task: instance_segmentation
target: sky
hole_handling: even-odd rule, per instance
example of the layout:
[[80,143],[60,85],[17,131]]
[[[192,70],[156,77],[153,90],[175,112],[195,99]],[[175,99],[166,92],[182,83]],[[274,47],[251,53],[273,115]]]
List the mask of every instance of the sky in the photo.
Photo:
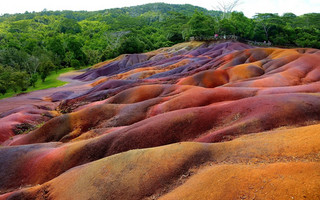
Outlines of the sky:
[[[148,3],[161,2],[173,4],[190,4],[199,6],[214,11],[218,1],[231,1],[229,0],[0,0],[0,15],[7,13],[13,14],[14,13],[23,13],[26,11],[30,12],[34,11],[38,12],[45,9],[50,10],[85,10],[89,11],[100,10],[111,8],[128,7],[128,6],[139,5]],[[247,17],[251,17],[257,13],[277,13],[280,15],[287,12],[291,12],[297,15],[301,15],[307,13],[315,12],[320,13],[320,0],[241,0],[241,4],[234,9],[237,11],[242,11]]]

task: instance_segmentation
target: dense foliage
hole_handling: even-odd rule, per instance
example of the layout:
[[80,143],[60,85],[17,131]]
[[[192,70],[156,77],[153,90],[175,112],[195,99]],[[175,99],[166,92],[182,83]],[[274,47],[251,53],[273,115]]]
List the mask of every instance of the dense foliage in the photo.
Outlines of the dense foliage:
[[259,41],[269,41],[276,45],[311,47],[320,48],[320,14],[314,13],[297,16],[291,13],[287,13],[282,16],[270,13],[258,14],[252,19],[247,18],[240,12],[234,12],[223,15],[218,11],[209,11],[203,8],[190,5],[173,5],[161,3],[147,4],[146,5],[89,12],[83,11],[46,11],[11,15],[7,14],[0,17],[0,93],[4,94],[7,90],[20,91],[25,91],[29,86],[33,86],[40,77],[44,81],[50,72],[69,66],[76,68],[97,63],[124,53],[136,53],[148,51],[188,40],[192,36],[213,36],[214,34],[227,35],[233,34],[245,39]]

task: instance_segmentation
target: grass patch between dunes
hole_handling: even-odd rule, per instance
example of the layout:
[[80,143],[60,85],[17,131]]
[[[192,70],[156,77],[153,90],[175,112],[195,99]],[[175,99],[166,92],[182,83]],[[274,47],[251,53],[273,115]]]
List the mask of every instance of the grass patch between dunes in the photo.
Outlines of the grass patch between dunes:
[[[32,92],[33,91],[45,89],[62,86],[66,84],[68,82],[58,80],[57,78],[62,74],[68,72],[72,71],[75,69],[70,67],[68,68],[64,68],[57,71],[57,73],[53,71],[47,76],[44,82],[42,82],[40,78],[37,81],[35,85],[35,87],[30,86],[24,93]],[[5,94],[4,95],[0,95],[0,99],[2,99],[14,96],[15,95],[21,93],[21,91],[18,91],[16,94],[14,91],[10,90]]]

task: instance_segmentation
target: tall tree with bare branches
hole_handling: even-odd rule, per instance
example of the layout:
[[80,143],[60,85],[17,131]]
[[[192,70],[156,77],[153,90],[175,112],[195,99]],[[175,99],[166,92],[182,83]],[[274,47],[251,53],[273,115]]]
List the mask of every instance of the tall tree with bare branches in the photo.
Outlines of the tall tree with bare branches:
[[220,0],[216,3],[218,3],[218,5],[214,7],[216,9],[222,12],[222,19],[227,18],[234,8],[240,4],[241,4],[241,1],[239,0]]

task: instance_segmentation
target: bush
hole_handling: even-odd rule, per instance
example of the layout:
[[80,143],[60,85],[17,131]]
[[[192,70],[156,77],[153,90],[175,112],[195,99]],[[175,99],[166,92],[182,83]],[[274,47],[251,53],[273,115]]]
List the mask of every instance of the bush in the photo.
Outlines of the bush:
[[143,42],[137,38],[133,36],[131,36],[127,38],[122,42],[120,49],[120,52],[123,53],[140,53],[144,51],[145,47],[146,46],[144,42]]
[[4,84],[0,83],[0,92],[3,96],[7,91],[7,89]]
[[79,69],[81,65],[79,61],[75,59],[72,59],[71,62],[71,67],[76,68],[74,69]]
[[35,87],[35,84],[38,78],[37,74],[33,74],[30,79],[29,82],[30,80],[30,85],[34,87]]

